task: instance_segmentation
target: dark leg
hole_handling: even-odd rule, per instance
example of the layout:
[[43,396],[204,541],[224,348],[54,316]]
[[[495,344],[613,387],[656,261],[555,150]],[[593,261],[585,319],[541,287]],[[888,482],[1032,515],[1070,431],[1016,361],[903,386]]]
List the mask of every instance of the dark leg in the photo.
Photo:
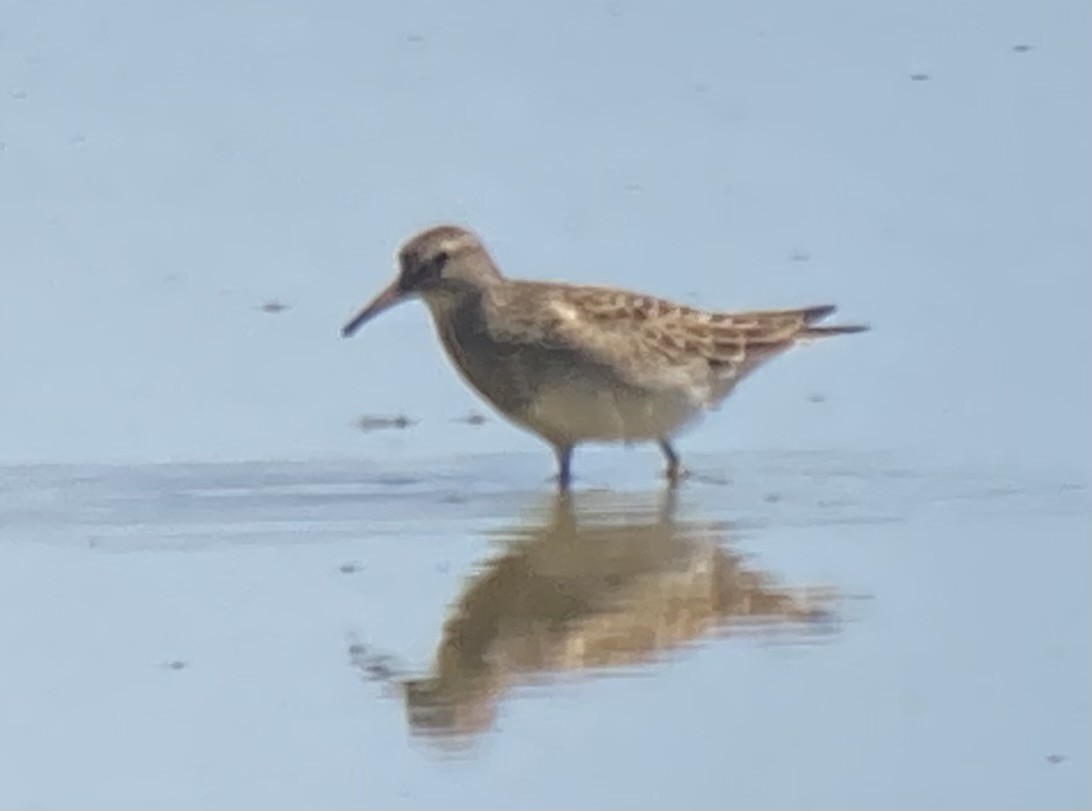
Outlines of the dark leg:
[[557,458],[558,468],[557,479],[559,490],[564,491],[568,491],[571,483],[571,466],[572,446],[559,446],[555,446],[555,453]]
[[666,460],[666,465],[664,473],[665,477],[671,485],[675,485],[687,475],[685,470],[682,466],[678,455],[668,439],[659,439],[659,446]]

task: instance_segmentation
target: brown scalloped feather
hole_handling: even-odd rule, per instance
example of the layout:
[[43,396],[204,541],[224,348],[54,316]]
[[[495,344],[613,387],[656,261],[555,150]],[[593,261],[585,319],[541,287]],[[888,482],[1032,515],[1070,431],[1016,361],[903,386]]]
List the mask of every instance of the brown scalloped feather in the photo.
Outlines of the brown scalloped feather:
[[510,340],[536,342],[570,350],[616,369],[634,385],[653,388],[677,380],[679,371],[686,370],[695,385],[706,384],[706,401],[721,400],[738,380],[761,363],[801,342],[835,335],[866,331],[867,325],[815,326],[837,310],[834,305],[820,305],[794,309],[732,312],[705,311],[640,294],[606,288],[534,282],[510,282],[495,304],[502,317],[495,321]]

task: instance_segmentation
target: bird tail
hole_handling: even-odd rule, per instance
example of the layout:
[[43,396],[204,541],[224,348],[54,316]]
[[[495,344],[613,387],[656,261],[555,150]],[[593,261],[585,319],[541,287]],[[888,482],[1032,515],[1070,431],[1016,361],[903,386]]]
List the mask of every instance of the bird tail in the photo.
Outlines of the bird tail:
[[800,332],[799,336],[803,338],[815,338],[858,333],[870,331],[871,327],[868,325],[834,325],[832,326],[811,326],[807,327]]
[[833,305],[821,305],[802,309],[800,313],[806,325],[798,332],[797,338],[807,339],[859,333],[868,331],[872,328],[868,325],[818,325],[814,322],[821,321],[834,313],[837,308]]

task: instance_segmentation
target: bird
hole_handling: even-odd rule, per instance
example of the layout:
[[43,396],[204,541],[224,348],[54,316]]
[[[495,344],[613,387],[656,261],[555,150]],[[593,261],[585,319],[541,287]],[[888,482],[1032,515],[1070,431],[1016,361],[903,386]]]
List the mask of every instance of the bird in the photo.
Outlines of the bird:
[[442,347],[465,382],[507,419],[550,444],[556,458],[558,488],[570,489],[573,449],[586,442],[656,443],[665,459],[664,477],[672,487],[687,475],[674,444],[676,435],[718,407],[740,381],[767,360],[803,342],[869,330],[867,325],[821,325],[837,308],[832,305],[736,312],[702,310],[649,295],[609,287],[514,279],[503,275],[477,233],[458,225],[437,225],[416,233],[401,244],[396,254],[397,272],[393,281],[353,315],[340,332],[346,339],[379,314],[404,301],[419,298],[427,306]]

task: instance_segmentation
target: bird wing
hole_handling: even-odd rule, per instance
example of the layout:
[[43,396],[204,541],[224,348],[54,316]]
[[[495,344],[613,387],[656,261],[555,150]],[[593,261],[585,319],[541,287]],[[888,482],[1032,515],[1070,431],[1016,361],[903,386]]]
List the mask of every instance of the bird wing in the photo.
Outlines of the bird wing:
[[507,340],[525,340],[571,352],[603,365],[625,383],[643,389],[687,389],[710,407],[723,398],[742,377],[763,362],[803,339],[843,331],[859,331],[856,327],[812,327],[814,323],[830,315],[836,309],[829,305],[794,309],[728,313],[699,310],[654,297],[605,288],[557,285],[521,282],[502,305],[505,315],[503,329],[514,333]]

